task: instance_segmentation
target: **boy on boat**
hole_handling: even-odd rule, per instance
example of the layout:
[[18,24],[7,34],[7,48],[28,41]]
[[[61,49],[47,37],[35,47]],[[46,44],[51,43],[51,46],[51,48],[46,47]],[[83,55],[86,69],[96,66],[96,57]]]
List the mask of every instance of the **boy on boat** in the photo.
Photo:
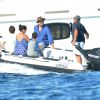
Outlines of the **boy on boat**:
[[29,42],[28,44],[27,55],[31,57],[38,57],[38,55],[36,51],[34,49],[36,43],[37,33],[35,32],[33,33],[32,34],[32,38]]
[[9,34],[6,34],[0,38],[0,57],[1,55],[2,49],[5,49],[6,52],[13,53],[15,45],[15,33],[14,35],[15,31],[15,27],[14,26],[10,26],[9,29]]
[[34,32],[38,33],[37,34],[37,36],[35,48],[36,52],[40,55],[38,56],[42,56],[43,58],[43,52],[42,54],[43,49],[49,45],[50,44],[52,49],[53,47],[54,49],[54,45],[52,33],[51,33],[49,28],[45,25],[44,26],[44,22],[45,18],[39,17],[37,19],[38,26],[37,24],[34,28]]
[[10,26],[9,29],[10,34],[7,34],[6,38],[5,49],[6,52],[13,53],[14,51],[15,44],[16,40],[15,31],[16,30],[14,26]]
[[84,47],[85,39],[84,33],[85,34],[87,39],[89,38],[89,34],[85,28],[84,25],[83,26],[80,22],[81,17],[77,15],[77,16],[74,17],[74,22],[72,26],[72,32],[73,40],[72,38],[73,51],[76,56],[77,62],[81,64],[82,64],[82,60],[80,52],[75,48],[75,45],[79,45],[82,49]]

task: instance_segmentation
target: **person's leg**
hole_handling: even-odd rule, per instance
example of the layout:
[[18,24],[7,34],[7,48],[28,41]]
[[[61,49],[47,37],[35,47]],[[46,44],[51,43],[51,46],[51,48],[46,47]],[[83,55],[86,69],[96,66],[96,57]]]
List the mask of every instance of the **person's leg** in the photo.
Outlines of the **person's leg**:
[[2,47],[2,43],[0,41],[0,58],[2,55],[1,56]]
[[82,59],[80,55],[76,55],[77,62],[81,64],[82,64]]
[[1,49],[2,43],[1,41],[0,44],[0,54],[2,49],[2,47]]
[[38,43],[36,41],[35,47],[36,48],[34,48],[38,55],[43,57],[43,54],[41,48],[40,48]]
[[2,49],[3,49],[6,42],[4,41],[5,42],[0,42],[0,55],[2,51]]
[[42,43],[39,43],[39,46],[41,53],[42,58],[44,56],[43,53],[44,48],[46,47],[44,43],[40,42]]
[[0,58],[2,55],[1,56],[2,49],[3,49],[6,42],[4,41],[5,42],[0,42]]
[[[81,54],[75,47],[74,45],[73,50],[74,54],[75,52],[76,59],[78,63],[82,64],[82,59]],[[84,42],[79,42],[75,44],[78,45],[82,48],[84,47]]]

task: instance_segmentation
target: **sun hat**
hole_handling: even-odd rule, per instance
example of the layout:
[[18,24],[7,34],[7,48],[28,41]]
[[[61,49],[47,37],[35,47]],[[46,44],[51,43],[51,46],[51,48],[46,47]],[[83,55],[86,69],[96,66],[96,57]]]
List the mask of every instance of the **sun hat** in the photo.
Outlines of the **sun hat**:
[[46,19],[40,16],[39,18],[38,16],[36,23],[41,22],[45,20]]

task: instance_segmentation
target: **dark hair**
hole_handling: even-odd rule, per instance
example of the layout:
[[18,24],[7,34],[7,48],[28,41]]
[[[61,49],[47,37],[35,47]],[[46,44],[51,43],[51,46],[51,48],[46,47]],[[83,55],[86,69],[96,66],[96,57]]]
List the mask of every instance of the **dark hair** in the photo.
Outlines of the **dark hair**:
[[19,31],[20,31],[24,30],[22,29],[27,30],[27,27],[24,25],[19,25]]
[[32,34],[32,38],[35,39],[37,38],[37,33],[35,32],[33,33]]
[[14,26],[10,26],[9,29],[10,34],[11,33],[15,33],[15,27]]

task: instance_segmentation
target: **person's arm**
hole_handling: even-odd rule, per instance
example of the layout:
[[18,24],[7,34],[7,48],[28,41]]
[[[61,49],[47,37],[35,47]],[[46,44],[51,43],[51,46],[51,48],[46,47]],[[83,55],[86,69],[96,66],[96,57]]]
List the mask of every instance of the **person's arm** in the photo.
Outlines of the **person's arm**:
[[34,32],[37,32],[37,28],[38,30],[37,26],[38,28],[37,24],[35,27],[34,25]]
[[27,42],[29,42],[29,37],[26,35],[24,36]]
[[89,34],[84,26],[83,25],[84,30],[84,34],[85,34],[87,39],[89,39]]
[[46,31],[47,29],[47,35],[49,42],[51,46],[51,48],[55,49],[53,48],[55,48],[54,45],[52,34],[49,28],[47,26]]
[[72,43],[72,45],[76,45],[75,44],[77,40],[78,34],[78,30],[76,28],[74,31],[74,35]]
[[89,39],[89,33],[87,32],[83,33],[85,34],[87,39]]

